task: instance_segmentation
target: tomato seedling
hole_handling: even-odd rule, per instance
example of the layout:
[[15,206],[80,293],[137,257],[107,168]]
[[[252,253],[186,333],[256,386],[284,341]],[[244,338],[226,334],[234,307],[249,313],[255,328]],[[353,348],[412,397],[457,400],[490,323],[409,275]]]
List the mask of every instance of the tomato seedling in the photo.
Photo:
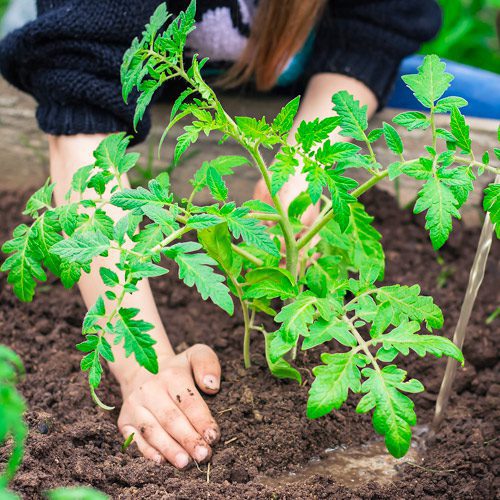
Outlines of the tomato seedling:
[[[431,297],[421,295],[419,285],[379,285],[384,276],[385,259],[380,235],[358,197],[382,180],[407,176],[423,181],[413,212],[424,213],[432,244],[436,250],[445,243],[475,180],[486,171],[499,173],[485,152],[480,162],[473,154],[468,127],[460,109],[468,103],[460,97],[442,97],[453,79],[437,56],[426,56],[417,74],[402,77],[429,114],[411,111],[398,114],[392,122],[409,130],[432,130],[432,142],[417,159],[407,157],[402,139],[392,124],[368,131],[367,109],[344,90],[332,96],[334,116],[300,123],[292,146],[287,139],[300,103],[298,97],[289,102],[273,120],[230,116],[200,73],[207,59],[188,61],[183,54],[187,35],[194,29],[195,2],[162,30],[170,17],[164,4],[157,8],[140,39],[135,39],[124,57],[121,73],[124,100],[136,89],[138,97],[133,126],[139,122],[157,90],[170,79],[184,79],[186,88],[175,102],[161,142],[178,121],[190,119],[176,142],[174,164],[202,134],[221,133],[221,143],[231,139],[242,146],[246,156],[222,156],[203,163],[191,180],[192,194],[179,202],[172,193],[166,172],[151,180],[146,188],[124,189],[121,177],[136,165],[139,154],[126,152],[130,138],[123,133],[108,136],[94,152],[95,162],[76,171],[65,205],[53,206],[50,180],[28,200],[25,213],[34,217],[33,225],[20,225],[2,250],[12,254],[2,266],[20,300],[32,300],[37,282],[46,280],[46,269],[60,277],[65,287],[74,286],[96,257],[115,251],[119,256],[114,268],[101,268],[100,275],[108,290],[86,314],[83,324],[84,341],[76,347],[85,353],[80,367],[88,373],[92,396],[103,407],[96,394],[102,375],[102,360],[114,362],[109,340],[123,345],[127,356],[134,355],[138,363],[154,374],[159,370],[149,323],[140,318],[140,309],[122,307],[124,297],[135,292],[141,280],[166,274],[161,257],[175,261],[180,279],[229,314],[234,313],[234,301],[239,302],[244,320],[243,358],[246,367],[250,366],[250,332],[263,332],[268,365],[274,376],[302,381],[293,363],[297,349],[306,350],[328,342],[334,352],[322,354],[322,365],[315,367],[307,408],[308,417],[318,418],[342,406],[350,392],[363,394],[356,411],[362,413],[373,411],[373,424],[393,455],[401,458],[408,450],[416,417],[412,400],[405,394],[423,391],[425,387],[393,362],[413,350],[419,355],[450,356],[463,363],[462,353],[450,340],[430,333],[443,325],[443,314]],[[267,186],[272,204],[252,199],[238,206],[230,200],[225,179],[241,168],[257,168]],[[278,195],[283,185],[299,170],[305,174],[309,187],[285,209]],[[484,205],[499,228],[500,212],[498,183],[486,188]],[[383,139],[395,158],[389,166],[380,165],[372,145]],[[311,227],[303,227],[300,218],[309,205],[321,203],[320,215]],[[214,202],[206,207],[195,204],[197,194],[208,187]],[[268,331],[256,320],[258,312],[274,317],[275,331]],[[354,168],[365,169],[370,178],[361,185],[348,174]],[[435,114],[450,112],[450,129],[437,128]],[[116,222],[105,212],[110,205],[123,209],[123,217]],[[268,166],[261,153],[262,148],[276,150],[275,160]],[[330,142],[334,131],[353,142]],[[182,239],[189,232],[197,241]],[[275,298],[284,302],[277,308]]]

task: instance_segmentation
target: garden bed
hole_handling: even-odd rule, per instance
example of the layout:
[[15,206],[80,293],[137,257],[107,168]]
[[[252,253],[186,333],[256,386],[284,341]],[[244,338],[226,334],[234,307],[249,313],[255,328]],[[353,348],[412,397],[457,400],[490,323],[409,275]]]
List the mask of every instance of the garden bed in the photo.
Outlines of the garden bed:
[[[268,373],[263,353],[262,337],[255,335],[252,345],[253,367],[245,372],[241,361],[242,324],[238,313],[231,319],[212,304],[202,301],[195,291],[179,283],[173,273],[152,282],[172,343],[180,349],[198,342],[206,342],[217,351],[224,369],[220,395],[206,399],[221,427],[222,441],[215,447],[208,475],[206,464],[182,473],[167,465],[156,465],[141,458],[134,445],[122,454],[121,439],[116,428],[117,410],[108,414],[96,407],[90,398],[86,379],[79,366],[81,355],[73,346],[81,340],[81,323],[85,310],[77,290],[66,291],[56,282],[44,288],[32,304],[21,304],[12,294],[4,275],[0,275],[0,341],[15,349],[26,365],[27,375],[20,388],[29,406],[27,417],[30,431],[24,463],[11,486],[25,498],[39,498],[42,491],[53,487],[85,484],[103,490],[113,498],[335,498],[494,498],[498,488],[500,444],[497,438],[500,421],[500,378],[498,374],[498,319],[487,326],[485,320],[498,305],[498,242],[494,243],[485,280],[472,317],[464,351],[467,364],[459,371],[448,415],[437,435],[427,439],[423,462],[399,464],[396,479],[382,483],[355,484],[350,488],[341,485],[333,477],[318,477],[275,488],[263,484],[262,476],[275,477],[295,471],[327,448],[357,445],[376,438],[367,415],[356,415],[353,397],[346,407],[314,422],[305,418],[307,391],[312,378],[305,367],[313,367],[319,352],[299,353],[298,362],[307,384],[298,390],[296,383],[279,381]],[[381,231],[387,255],[387,283],[421,284],[423,293],[432,295],[446,316],[444,335],[452,336],[480,231],[457,226],[442,253],[446,268],[438,263],[420,218],[398,208],[392,197],[376,189],[362,198],[369,212],[376,216],[376,227]],[[430,423],[446,360],[420,359],[412,355],[406,362],[409,371],[424,383],[428,391],[415,397],[419,424]],[[20,219],[24,198],[15,192],[0,192],[0,243],[6,240]],[[108,373],[99,393],[105,402],[119,407],[120,398],[117,384]]]

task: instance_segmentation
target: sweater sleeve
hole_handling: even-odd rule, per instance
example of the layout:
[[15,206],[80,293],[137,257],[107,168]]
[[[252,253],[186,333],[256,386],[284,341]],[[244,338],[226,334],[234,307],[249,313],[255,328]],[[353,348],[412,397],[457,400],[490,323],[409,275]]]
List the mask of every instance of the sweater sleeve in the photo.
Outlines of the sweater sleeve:
[[132,97],[127,106],[122,100],[119,70],[123,54],[135,36],[140,35],[149,17],[159,1],[123,0],[39,0],[37,4],[38,18],[5,37],[0,44],[0,71],[9,82],[20,89],[33,95],[38,102],[37,119],[41,130],[54,135],[71,135],[81,133],[102,133],[125,131],[134,135],[136,142],[142,141],[149,131],[150,121],[147,113],[135,133],[132,128],[132,119],[136,101]]
[[403,58],[417,51],[422,43],[434,37],[441,26],[441,12],[435,0],[331,0],[328,4],[317,28],[313,58],[308,69],[309,76],[319,73],[338,73],[350,76],[366,84],[374,93],[378,99],[379,107],[383,107],[393,86],[398,68]]

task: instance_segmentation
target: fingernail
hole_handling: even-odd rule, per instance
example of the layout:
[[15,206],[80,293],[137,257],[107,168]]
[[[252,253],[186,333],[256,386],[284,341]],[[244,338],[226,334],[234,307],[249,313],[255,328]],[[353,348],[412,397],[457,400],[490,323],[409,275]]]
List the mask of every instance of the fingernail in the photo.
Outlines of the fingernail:
[[153,460],[154,460],[155,463],[160,464],[163,462],[163,457],[160,455],[156,455]]
[[178,453],[176,456],[175,460],[176,466],[177,467],[181,469],[185,468],[189,463],[189,457],[187,454],[183,453]]
[[217,439],[218,437],[218,433],[213,429],[209,429],[205,431],[205,440],[210,444],[214,443]]
[[202,446],[196,446],[195,450],[194,451],[194,457],[198,462],[202,462],[208,456],[209,452],[207,448]]
[[203,378],[203,382],[206,388],[212,390],[218,390],[219,388],[219,384],[216,377],[212,375],[207,375]]

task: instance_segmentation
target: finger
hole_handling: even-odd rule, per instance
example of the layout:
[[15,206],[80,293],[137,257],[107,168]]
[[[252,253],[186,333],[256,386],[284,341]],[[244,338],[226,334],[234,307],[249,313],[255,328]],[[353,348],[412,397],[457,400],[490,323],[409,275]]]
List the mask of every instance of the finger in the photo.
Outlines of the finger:
[[190,457],[186,452],[162,427],[150,411],[143,407],[139,407],[134,409],[134,428],[138,429],[138,433],[134,438],[140,439],[146,444],[145,448],[148,452],[148,447],[155,449],[156,453],[160,453],[166,460],[179,469],[185,468],[190,462]]
[[155,462],[159,464],[163,462],[164,458],[159,451],[147,443],[145,439],[141,435],[139,431],[134,427],[130,425],[124,425],[120,430],[125,439],[129,438],[129,436],[133,434],[133,441],[137,446],[142,455],[146,458]]
[[214,394],[218,392],[220,387],[221,367],[216,353],[208,346],[201,344],[196,344],[185,351],[191,366],[195,380],[199,388],[204,392],[208,394]]
[[192,380],[179,378],[169,384],[169,391],[175,404],[183,413],[197,432],[204,438],[207,443],[212,444],[218,440],[220,436],[220,430],[207,405],[193,384]]
[[197,462],[201,462],[207,459],[211,454],[211,448],[202,436],[193,426],[188,418],[174,402],[168,394],[164,397],[158,398],[156,394],[148,394],[145,398],[145,406],[153,415],[165,431]]

